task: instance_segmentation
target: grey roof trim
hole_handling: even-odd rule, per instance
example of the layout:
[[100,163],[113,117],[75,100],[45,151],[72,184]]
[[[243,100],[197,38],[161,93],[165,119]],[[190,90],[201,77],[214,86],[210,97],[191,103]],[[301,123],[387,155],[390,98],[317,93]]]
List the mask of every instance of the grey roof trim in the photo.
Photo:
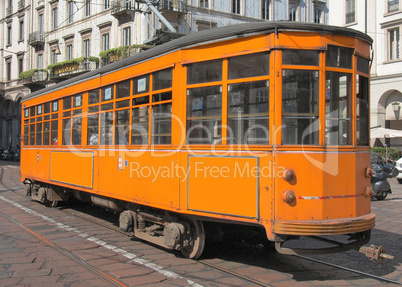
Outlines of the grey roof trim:
[[23,101],[66,87],[88,79],[103,75],[153,58],[165,54],[192,46],[219,41],[225,40],[229,38],[240,37],[244,37],[245,35],[267,33],[279,33],[283,31],[300,31],[315,32],[323,34],[331,34],[347,36],[359,39],[371,44],[373,40],[368,35],[353,29],[342,27],[319,24],[284,21],[279,21],[275,22],[257,22],[240,24],[207,30],[187,35],[177,39],[122,60],[106,66],[69,79],[52,86],[27,95]]

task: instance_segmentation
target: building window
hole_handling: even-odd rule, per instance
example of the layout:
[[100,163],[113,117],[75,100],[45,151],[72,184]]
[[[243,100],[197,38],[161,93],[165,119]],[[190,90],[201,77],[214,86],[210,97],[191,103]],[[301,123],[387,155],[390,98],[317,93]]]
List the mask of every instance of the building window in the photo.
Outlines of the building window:
[[53,30],[57,29],[58,24],[57,13],[57,7],[56,7],[52,9],[52,26]]
[[110,5],[109,0],[104,0],[103,4],[104,10],[111,8],[110,7]]
[[123,44],[124,46],[128,46],[131,45],[131,27],[127,27],[123,29]]
[[346,0],[346,24],[353,23],[355,22],[355,0]]
[[66,58],[67,60],[71,60],[73,57],[73,48],[72,44],[68,44],[70,45],[67,45],[66,50]]
[[314,23],[320,23],[324,22],[322,21],[323,9],[322,5],[316,4],[314,4]]
[[73,1],[70,1],[66,4],[68,5],[67,9],[67,13],[68,23],[69,24],[73,22]]
[[236,14],[240,14],[241,2],[241,0],[232,0],[232,13]]
[[43,39],[43,31],[44,33],[43,29],[44,25],[43,26],[44,22],[43,21],[44,17],[43,19],[43,14],[40,14],[38,20],[39,31],[40,39]]
[[268,0],[262,0],[261,5],[261,18],[267,20],[269,20],[270,19],[269,14],[269,7],[270,1]]
[[11,81],[11,59],[9,59],[8,61],[7,59],[6,66],[6,73],[7,81]]
[[85,17],[86,17],[90,16],[90,0],[85,0]]
[[400,30],[398,26],[397,28],[389,29],[388,32],[388,43],[389,47],[388,48],[388,60],[393,60],[400,59]]
[[205,9],[209,8],[209,0],[199,0],[199,7],[202,8],[207,8]]
[[83,55],[86,59],[87,58],[90,56],[90,45],[89,41],[90,43],[89,39],[87,39],[83,41]]
[[11,25],[7,27],[7,45],[11,45],[12,41],[12,27]]
[[288,11],[288,20],[291,21],[297,21],[298,19],[298,10],[299,4],[297,0],[289,0]]
[[19,57],[18,60],[18,73],[20,74],[24,71],[23,68],[23,57]]
[[23,41],[24,37],[24,22],[22,19],[19,24],[19,41]]
[[109,33],[105,33],[107,34],[103,34],[102,37],[102,51],[110,50],[109,49]]
[[56,50],[52,50],[51,53],[51,64],[56,64],[57,62],[57,57]]
[[399,11],[399,0],[388,0],[388,12],[392,12]]
[[38,54],[37,63],[37,67],[38,69],[42,69],[43,67],[43,54]]

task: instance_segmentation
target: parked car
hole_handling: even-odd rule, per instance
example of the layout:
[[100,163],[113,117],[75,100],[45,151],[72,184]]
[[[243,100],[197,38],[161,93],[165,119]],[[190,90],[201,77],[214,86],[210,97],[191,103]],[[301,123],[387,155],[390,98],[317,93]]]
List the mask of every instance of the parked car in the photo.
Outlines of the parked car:
[[396,176],[398,183],[402,184],[402,158],[400,158],[400,159],[396,161],[396,168],[398,169],[399,173],[397,177]]

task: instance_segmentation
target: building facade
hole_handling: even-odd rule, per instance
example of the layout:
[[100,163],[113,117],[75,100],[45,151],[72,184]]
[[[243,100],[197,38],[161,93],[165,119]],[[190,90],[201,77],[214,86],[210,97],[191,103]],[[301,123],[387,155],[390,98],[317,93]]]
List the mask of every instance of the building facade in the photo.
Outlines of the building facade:
[[[381,1],[371,0],[347,0],[343,1],[332,1],[328,3],[331,13],[329,20],[330,24],[350,27],[365,32],[373,38],[373,56],[371,68],[371,100],[370,104],[371,116],[371,127],[381,126],[387,128],[402,130],[402,53],[401,46],[402,16],[402,6],[399,0],[385,0]],[[395,147],[402,151],[402,139],[397,138],[395,139],[381,140],[381,143],[377,142],[376,144],[385,144]],[[343,15],[339,18],[335,15]],[[374,138],[371,143],[374,144]]]
[[324,0],[146,0],[84,0],[80,1],[64,0],[0,0],[0,47],[1,51],[0,68],[0,148],[16,147],[20,142],[20,100],[29,93],[115,61],[183,35],[207,29],[253,21],[272,21],[285,20],[305,22],[328,23],[328,3]]

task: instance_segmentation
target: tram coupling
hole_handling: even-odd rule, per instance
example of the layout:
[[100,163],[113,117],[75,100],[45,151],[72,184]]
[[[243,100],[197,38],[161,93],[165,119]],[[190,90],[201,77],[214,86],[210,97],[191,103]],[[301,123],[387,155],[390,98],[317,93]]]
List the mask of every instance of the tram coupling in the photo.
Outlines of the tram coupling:
[[360,253],[364,253],[367,257],[371,258],[371,261],[375,260],[379,263],[381,263],[385,260],[383,259],[390,259],[390,260],[394,259],[394,256],[389,254],[386,254],[385,252],[385,248],[382,246],[381,246],[372,245],[368,247],[362,246],[359,250]]

